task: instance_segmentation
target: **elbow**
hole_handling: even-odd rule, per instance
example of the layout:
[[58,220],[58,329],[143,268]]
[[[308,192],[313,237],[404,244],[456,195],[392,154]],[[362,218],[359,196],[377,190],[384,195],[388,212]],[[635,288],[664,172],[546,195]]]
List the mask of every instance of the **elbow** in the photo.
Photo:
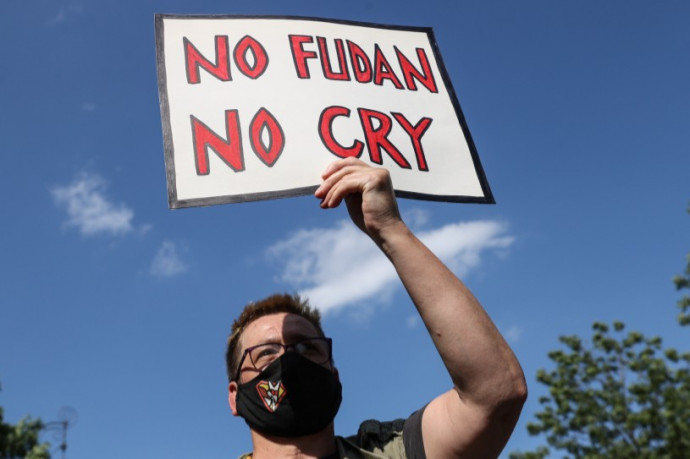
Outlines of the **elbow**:
[[517,414],[519,415],[525,402],[526,402],[528,395],[528,391],[526,383],[523,378],[519,383],[515,385],[510,401],[510,404],[515,406],[517,410]]
[[502,386],[504,387],[504,403],[513,406],[517,406],[521,409],[527,399],[528,393],[527,385],[524,373],[517,359],[514,359],[507,367],[505,372]]
[[527,385],[523,373],[520,371],[518,375],[511,379],[505,386],[505,388],[495,408],[495,413],[505,421],[512,423],[516,423],[522,410],[523,406],[527,399],[528,393]]
[[492,379],[484,381],[479,390],[475,393],[473,398],[467,391],[462,392],[456,387],[461,399],[470,400],[478,407],[481,407],[486,419],[501,423],[515,423],[519,417],[528,395],[528,390],[524,375],[518,366],[516,371],[507,371],[503,373],[496,373]]
[[518,403],[521,407],[527,399],[528,394],[528,390],[524,374],[520,370],[519,376],[515,378],[514,382],[512,384],[511,399],[514,403]]

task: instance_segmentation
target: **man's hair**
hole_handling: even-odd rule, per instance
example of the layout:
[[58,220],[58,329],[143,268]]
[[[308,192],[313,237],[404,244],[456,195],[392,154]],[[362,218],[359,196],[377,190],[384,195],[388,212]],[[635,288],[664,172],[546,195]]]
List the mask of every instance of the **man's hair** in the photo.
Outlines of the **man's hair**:
[[233,322],[231,332],[228,338],[225,357],[226,361],[226,368],[229,381],[232,381],[237,371],[241,354],[240,338],[243,332],[250,323],[263,316],[278,313],[286,312],[298,315],[309,321],[316,329],[319,336],[325,336],[321,326],[319,311],[309,305],[307,300],[299,297],[299,295],[281,294],[276,294],[259,301],[250,303],[246,305],[239,317]]

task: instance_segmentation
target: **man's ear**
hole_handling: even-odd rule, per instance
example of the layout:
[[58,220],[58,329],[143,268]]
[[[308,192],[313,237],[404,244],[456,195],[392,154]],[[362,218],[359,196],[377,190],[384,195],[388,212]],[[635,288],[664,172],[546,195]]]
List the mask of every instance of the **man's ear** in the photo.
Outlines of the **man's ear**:
[[228,390],[228,400],[233,416],[238,416],[236,405],[236,399],[238,387],[237,382],[233,381],[229,383]]

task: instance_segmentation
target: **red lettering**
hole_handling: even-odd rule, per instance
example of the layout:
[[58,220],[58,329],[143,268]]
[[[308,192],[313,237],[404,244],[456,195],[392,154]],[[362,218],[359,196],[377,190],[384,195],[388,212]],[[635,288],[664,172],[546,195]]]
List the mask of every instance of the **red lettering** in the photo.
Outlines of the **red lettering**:
[[[192,115],[191,119],[194,150],[197,175],[208,175],[210,171],[208,153],[210,147],[228,166],[236,172],[245,170],[240,126],[238,110],[225,110],[226,126],[226,139],[214,132],[204,123]],[[285,146],[285,136],[281,127],[277,120],[266,108],[262,107],[255,115],[250,124],[249,132],[251,145],[258,158],[269,167],[273,166],[279,158]]]
[[322,68],[325,78],[333,80],[344,80],[349,81],[350,77],[345,58],[345,51],[342,39],[336,39],[335,41],[336,49],[340,71],[339,73],[334,72],[331,64],[327,47],[326,40],[324,37],[317,37],[317,40],[321,57]]
[[[359,108],[358,111],[372,162],[381,165],[382,163],[381,148],[383,148],[394,161],[401,167],[407,169],[411,169],[410,165],[395,146],[389,141],[387,137],[390,132],[392,124],[391,120],[386,114],[372,110]],[[379,123],[379,127],[375,128],[371,120],[376,119]]]
[[424,117],[414,126],[400,113],[391,112],[392,114],[401,126],[410,137],[416,157],[419,171],[429,171],[428,167],[423,149],[421,143],[421,138],[427,130],[431,124],[432,120],[431,118]]
[[[265,50],[261,44],[252,37],[247,35],[242,38],[236,45],[233,56],[238,69],[245,75],[250,78],[255,79],[262,75],[265,71],[268,64],[268,57]],[[252,66],[247,60],[247,55],[248,51],[252,54],[254,62]]]
[[306,64],[306,59],[316,58],[317,56],[316,52],[304,50],[302,46],[305,43],[312,43],[314,39],[310,36],[300,35],[289,35],[289,37],[293,59],[297,72],[298,77],[301,79],[306,79],[310,78],[309,68]]
[[411,63],[397,47],[394,47],[408,90],[418,90],[414,79],[416,79],[426,87],[430,92],[434,93],[438,92],[432,71],[426,54],[423,48],[417,48],[416,50],[420,65],[422,68],[423,73],[416,68]]
[[[262,161],[269,167],[273,166],[282,152],[285,145],[285,138],[281,127],[273,115],[266,109],[262,107],[256,114],[252,120],[250,126],[250,139],[253,150]],[[262,136],[265,132],[268,138],[268,145],[264,144]]]
[[360,157],[364,146],[362,142],[356,139],[351,147],[344,147],[334,139],[332,131],[333,120],[338,116],[342,116],[349,117],[351,111],[347,108],[338,106],[331,106],[322,111],[319,122],[319,134],[323,143],[332,153],[341,158],[352,157]]
[[227,81],[231,80],[230,68],[228,56],[228,41],[227,36],[215,36],[215,64],[204,57],[188,39],[184,36],[183,40],[185,51],[185,56],[187,80],[189,84],[196,84],[200,83],[199,67],[202,67],[213,76],[222,81]]
[[383,54],[378,45],[375,45],[374,70],[375,75],[374,80],[374,84],[378,85],[382,85],[385,78],[391,81],[397,89],[403,89],[403,87],[399,80],[393,71],[390,65]]
[[238,114],[237,110],[225,110],[226,122],[226,135],[227,141],[218,135],[202,122],[192,115],[191,116],[193,139],[196,163],[197,175],[209,175],[209,167],[208,148],[210,148],[231,168],[236,172],[244,170],[244,163],[243,158]]
[[372,69],[370,60],[364,50],[355,43],[348,40],[347,43],[349,52],[354,75],[356,80],[361,83],[366,83],[372,81]]

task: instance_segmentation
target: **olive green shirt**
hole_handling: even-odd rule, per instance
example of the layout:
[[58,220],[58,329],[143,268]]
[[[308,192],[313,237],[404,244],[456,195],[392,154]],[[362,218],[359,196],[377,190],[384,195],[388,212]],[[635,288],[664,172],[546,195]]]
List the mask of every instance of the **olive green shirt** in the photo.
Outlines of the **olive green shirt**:
[[[425,459],[421,433],[421,417],[423,410],[419,410],[411,415],[407,420],[402,419],[386,422],[371,420],[366,421],[361,424],[356,435],[345,437],[335,436],[336,452],[322,459]],[[239,459],[252,459],[252,453],[243,454]]]

